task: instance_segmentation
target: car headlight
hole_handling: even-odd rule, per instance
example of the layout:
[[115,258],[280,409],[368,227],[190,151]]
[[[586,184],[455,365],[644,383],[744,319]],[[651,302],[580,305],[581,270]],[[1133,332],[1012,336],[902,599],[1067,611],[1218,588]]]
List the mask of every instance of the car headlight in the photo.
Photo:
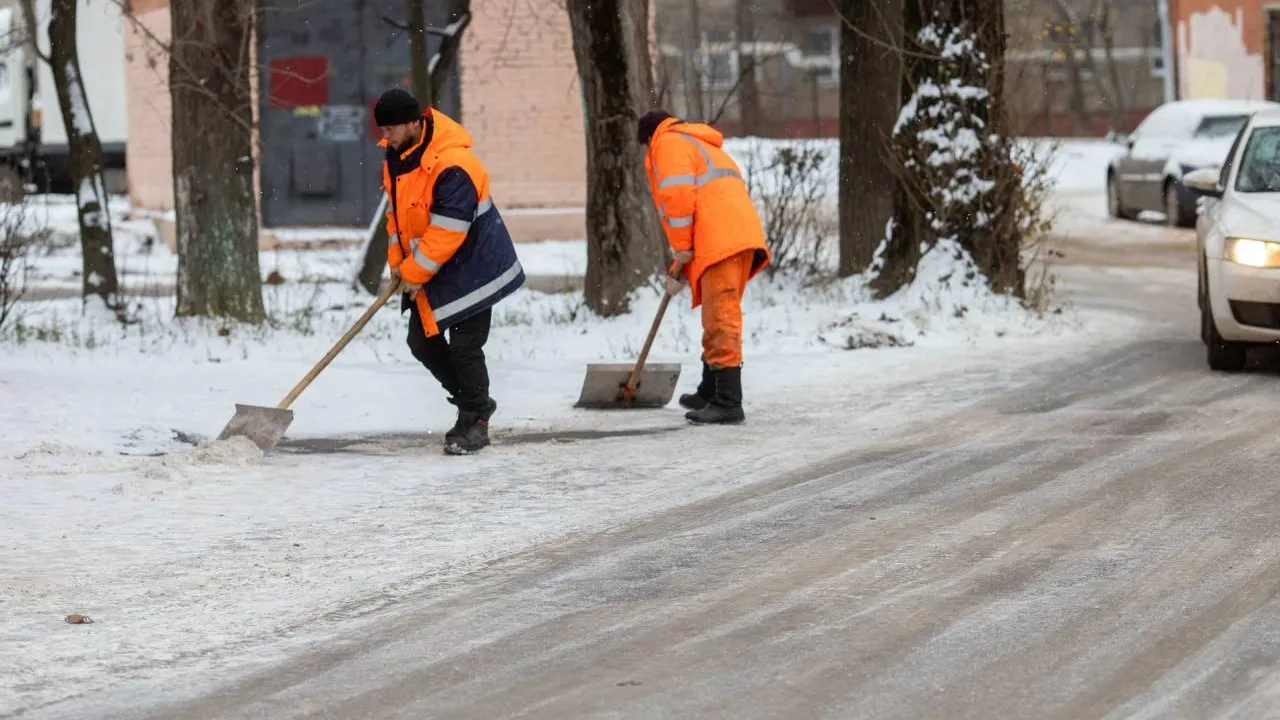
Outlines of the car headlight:
[[1225,245],[1225,256],[1229,261],[1246,266],[1260,268],[1280,268],[1280,243],[1244,238],[1228,238]]

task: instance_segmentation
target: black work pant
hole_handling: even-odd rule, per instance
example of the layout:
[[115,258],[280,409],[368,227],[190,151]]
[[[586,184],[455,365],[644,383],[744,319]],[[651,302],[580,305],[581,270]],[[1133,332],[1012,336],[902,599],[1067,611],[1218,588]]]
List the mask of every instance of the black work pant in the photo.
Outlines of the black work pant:
[[411,305],[407,342],[414,357],[426,367],[450,395],[460,410],[482,413],[488,410],[489,394],[489,381],[483,348],[488,338],[492,315],[491,308],[463,320],[440,334],[430,337],[426,337],[416,305]]

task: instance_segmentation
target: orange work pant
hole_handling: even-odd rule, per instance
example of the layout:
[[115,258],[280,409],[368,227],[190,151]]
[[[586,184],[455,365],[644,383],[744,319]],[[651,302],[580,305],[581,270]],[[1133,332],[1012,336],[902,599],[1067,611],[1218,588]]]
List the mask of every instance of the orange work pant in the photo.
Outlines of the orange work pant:
[[710,266],[704,271],[699,280],[702,304],[703,346],[703,360],[713,369],[740,367],[743,361],[742,342],[743,320],[741,302],[751,272],[755,250],[746,250]]

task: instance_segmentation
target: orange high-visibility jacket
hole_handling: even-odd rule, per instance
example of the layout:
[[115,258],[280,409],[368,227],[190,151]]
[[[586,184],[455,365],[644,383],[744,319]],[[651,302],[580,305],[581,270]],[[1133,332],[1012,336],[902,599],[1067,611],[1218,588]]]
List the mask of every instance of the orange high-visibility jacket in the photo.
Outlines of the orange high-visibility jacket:
[[504,299],[524,284],[525,276],[508,230],[491,198],[487,172],[471,151],[472,138],[462,126],[434,108],[423,112],[424,137],[404,152],[396,152],[384,139],[380,144],[386,151],[382,184],[390,202],[387,217],[389,267],[408,283],[423,285],[414,298],[425,334],[430,337]]
[[693,308],[701,304],[700,279],[706,268],[741,252],[755,250],[755,255],[749,278],[756,276],[771,260],[762,225],[738,166],[722,149],[724,137],[720,132],[705,124],[684,122],[676,118],[668,118],[659,125],[651,139],[646,157],[646,167],[651,189],[669,244],[674,252],[692,250],[693,258],[683,271],[690,284]]

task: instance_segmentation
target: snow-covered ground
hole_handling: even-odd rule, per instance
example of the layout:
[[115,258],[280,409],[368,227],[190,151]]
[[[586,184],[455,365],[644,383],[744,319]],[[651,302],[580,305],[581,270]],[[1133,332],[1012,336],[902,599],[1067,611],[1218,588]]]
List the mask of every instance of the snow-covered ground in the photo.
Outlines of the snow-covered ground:
[[[772,476],[781,470],[872,443],[877,434],[944,408],[977,401],[983,393],[953,380],[966,373],[995,384],[1005,369],[1131,332],[1122,318],[1067,312],[1038,315],[973,283],[962,261],[943,247],[930,254],[915,284],[887,300],[873,301],[859,278],[808,285],[795,278],[760,278],[745,298],[747,426],[721,429],[687,428],[678,409],[614,412],[573,410],[587,362],[633,360],[659,301],[656,289],[641,291],[629,316],[608,320],[589,317],[576,294],[518,293],[499,307],[487,351],[499,410],[494,420],[495,447],[472,459],[441,456],[439,435],[453,423],[453,408],[404,346],[404,319],[389,306],[297,401],[288,444],[265,458],[246,442],[203,444],[230,418],[236,402],[273,406],[371,301],[348,286],[359,251],[281,251],[278,267],[287,282],[264,289],[273,324],[267,329],[172,320],[172,297],[136,297],[139,323],[124,330],[69,299],[26,303],[21,332],[5,337],[0,362],[0,633],[0,716],[124,682],[197,666],[227,673],[344,628],[352,620],[491,559],[548,539],[603,528]],[[683,362],[679,393],[697,384],[700,323],[684,294],[669,311],[649,360]],[[138,222],[121,253],[122,264],[143,263],[137,275],[172,283],[172,255]],[[580,242],[521,246],[530,273],[573,274],[584,266],[585,246]],[[77,282],[75,244],[37,260],[38,283]],[[1061,163],[1061,184],[1087,183],[1090,154]],[[91,616],[91,625],[66,624],[69,612]],[[52,218],[58,202],[43,203]]]

